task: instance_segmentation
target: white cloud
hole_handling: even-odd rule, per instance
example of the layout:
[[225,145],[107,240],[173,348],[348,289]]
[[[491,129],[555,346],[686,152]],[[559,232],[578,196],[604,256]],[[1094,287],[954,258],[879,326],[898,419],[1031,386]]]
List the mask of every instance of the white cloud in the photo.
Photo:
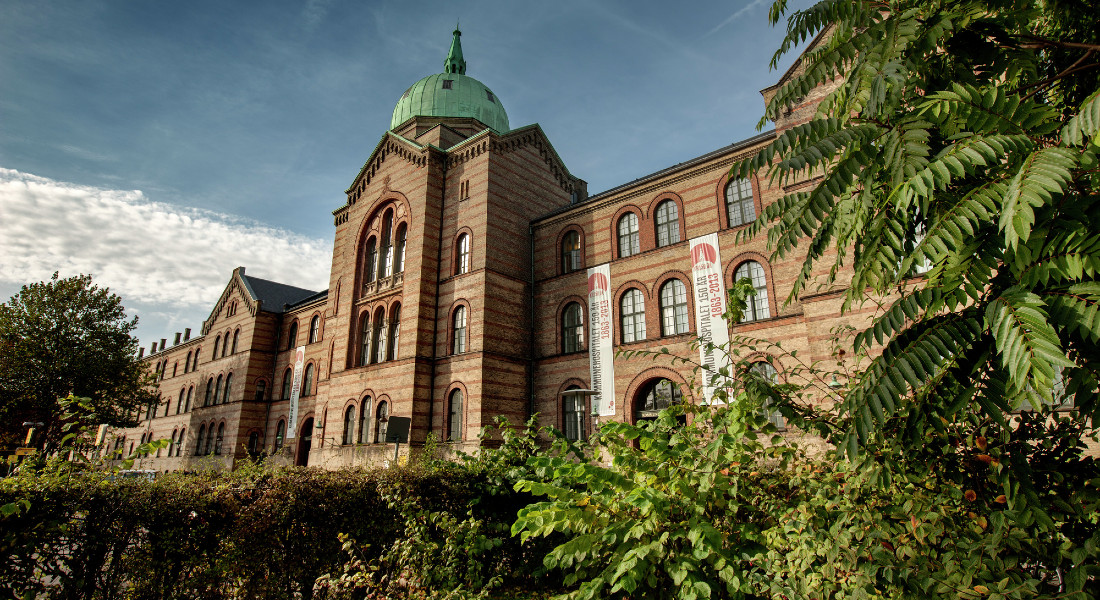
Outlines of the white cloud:
[[710,36],[731,23],[740,17],[753,9],[766,3],[765,0],[752,0],[749,4],[735,11],[732,15],[709,31],[703,37]]
[[158,308],[166,313],[208,311],[228,281],[234,266],[246,266],[250,275],[316,290],[327,288],[331,257],[330,243],[227,215],[153,202],[140,191],[102,189],[61,182],[0,167],[0,283],[20,284],[48,279],[55,270],[66,276],[78,273],[92,274],[97,284],[109,287],[126,301]]

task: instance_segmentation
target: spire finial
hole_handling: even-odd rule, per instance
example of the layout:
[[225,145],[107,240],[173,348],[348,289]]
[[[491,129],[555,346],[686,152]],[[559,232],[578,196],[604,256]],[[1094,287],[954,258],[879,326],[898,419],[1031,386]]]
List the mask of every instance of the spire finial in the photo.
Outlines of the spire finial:
[[461,31],[456,20],[456,28],[453,32],[453,40],[447,57],[445,61],[445,73],[452,74],[452,73],[465,74],[466,68],[466,63],[463,58],[460,39]]

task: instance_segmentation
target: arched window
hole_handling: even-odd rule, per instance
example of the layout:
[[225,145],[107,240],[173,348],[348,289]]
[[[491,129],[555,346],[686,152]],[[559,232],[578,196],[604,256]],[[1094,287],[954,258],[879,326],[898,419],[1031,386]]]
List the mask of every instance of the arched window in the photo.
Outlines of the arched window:
[[376,443],[385,443],[388,419],[388,403],[384,401],[379,403],[377,410],[375,432],[376,430]]
[[570,231],[563,237],[561,250],[562,254],[562,273],[569,273],[581,269],[581,246],[579,233],[575,231]]
[[640,242],[638,216],[632,212],[626,214],[621,217],[618,223],[618,245],[620,257],[627,257],[640,253]]
[[188,373],[191,369],[192,352],[189,351],[186,356],[184,374]]
[[174,455],[178,457],[182,455],[185,440],[186,428],[182,428],[180,432],[177,442],[176,451]]
[[398,349],[398,344],[400,332],[400,312],[401,308],[399,304],[393,308],[390,320],[389,331],[389,338],[387,352],[387,360],[392,360],[396,358]]
[[585,396],[574,391],[580,389],[575,385],[568,388],[563,394],[563,413],[562,417],[563,431],[567,440],[580,441],[586,439],[585,418]]
[[286,420],[279,420],[277,424],[275,437],[273,450],[273,454],[278,452],[283,446],[285,438],[286,426]]
[[230,395],[232,378],[232,373],[228,373],[226,377],[224,390],[222,398],[222,404],[228,403]]
[[168,448],[167,457],[173,457],[173,452],[177,444],[177,438],[178,432],[177,430],[173,430]]
[[286,400],[290,398],[291,394],[293,378],[293,371],[289,366],[284,372],[282,391],[282,399]]
[[371,331],[369,313],[364,313],[361,318],[360,331],[360,353],[359,366],[365,366],[369,364],[370,354],[370,347]]
[[[751,364],[750,371],[772,384],[777,383],[778,379],[778,375],[776,369],[769,363],[765,361],[758,361]],[[785,430],[785,419],[779,411],[772,409],[766,404],[763,408],[769,422],[775,425],[778,430]]]
[[232,344],[231,349],[231,353],[234,354],[238,352],[238,346],[240,330],[239,328],[234,331]]
[[260,436],[259,432],[253,431],[249,435],[248,448],[248,452],[250,456],[255,456],[259,454],[260,450]]
[[463,397],[461,389],[454,389],[449,396],[448,404],[449,408],[448,413],[448,435],[447,439],[451,441],[458,441],[463,439],[463,428],[462,424],[463,418]]
[[214,382],[213,378],[209,378],[207,383],[203,405],[205,407],[210,405],[212,401],[212,396],[214,392]]
[[230,335],[227,330],[223,339],[222,356],[226,356],[229,354],[230,340]]
[[372,237],[366,242],[366,250],[364,254],[364,267],[365,271],[364,276],[366,282],[373,282],[376,278],[378,257],[377,254],[376,240]]
[[648,384],[642,389],[639,397],[636,402],[634,414],[636,421],[649,420],[656,418],[660,410],[667,408],[672,405],[682,402],[682,393],[679,386],[667,379],[659,379]]
[[383,361],[385,356],[386,335],[385,314],[382,308],[378,308],[375,312],[373,326],[371,363],[377,363]]
[[199,364],[199,357],[201,349],[202,348],[199,348],[195,350],[194,356],[194,360],[191,371],[197,370],[197,368]]
[[222,450],[224,430],[225,424],[223,422],[218,425],[217,434],[214,450],[214,455],[220,455]]
[[215,435],[215,425],[213,421],[208,424],[207,430],[207,434],[206,445],[204,449],[204,454],[208,455],[213,452]]
[[453,316],[453,347],[452,345],[453,354],[460,354],[466,351],[467,324],[466,311],[465,306],[460,306],[455,309]]
[[389,277],[393,272],[393,266],[394,250],[392,240],[393,215],[392,211],[387,210],[383,219],[381,246],[380,246],[382,254],[380,262],[379,275],[382,278]]
[[394,273],[400,273],[404,272],[405,255],[407,236],[407,226],[403,223],[398,226],[396,237],[394,261]]
[[769,318],[770,314],[766,276],[763,267],[755,261],[749,261],[740,265],[736,270],[734,276],[735,282],[746,278],[750,279],[756,292],[756,296],[750,296],[747,300],[747,304],[742,321],[747,322]]
[[311,320],[308,341],[311,344],[320,341],[320,319],[319,315],[315,315]]
[[470,247],[469,236],[463,232],[459,237],[456,243],[455,275],[467,273],[469,269]]
[[662,322],[662,336],[668,336],[686,333],[688,329],[688,313],[686,289],[683,283],[677,279],[671,279],[662,286],[660,292],[660,303]]
[[348,406],[345,412],[344,419],[344,427],[342,443],[345,445],[353,444],[355,439],[354,433],[355,423],[355,406]]
[[294,349],[296,346],[298,331],[298,325],[296,320],[295,322],[291,324],[288,335],[286,349],[289,350]]
[[174,378],[177,374],[178,366],[178,359],[177,361],[173,363],[173,376]]
[[756,220],[756,215],[752,192],[752,186],[749,179],[738,179],[729,181],[725,190],[727,215],[729,226],[734,227],[750,223]]
[[625,292],[620,301],[620,310],[621,336],[623,344],[640,341],[646,339],[646,332],[644,298],[640,290],[633,288]]
[[584,343],[582,311],[579,303],[574,302],[567,305],[563,311],[562,320],[562,347],[563,353],[569,353],[581,351]]
[[258,380],[256,386],[255,399],[258,403],[264,401],[266,392],[266,381],[261,379],[262,380]]
[[678,217],[678,209],[676,203],[671,200],[666,200],[658,205],[656,213],[657,247],[663,247],[680,242],[680,231]]
[[212,404],[216,405],[219,401],[219,397],[221,394],[222,380],[222,376],[218,375],[214,389],[212,400]]
[[220,346],[221,340],[220,333],[216,338],[214,345],[213,353],[212,355],[212,359],[216,359],[218,356],[218,351]]
[[183,412],[189,412],[191,407],[191,403],[193,391],[194,387],[192,386],[188,388],[188,389],[184,407]]
[[201,456],[203,453],[203,446],[205,438],[205,432],[206,428],[205,424],[201,424],[199,429],[195,451],[195,456]]
[[176,414],[180,414],[183,409],[184,404],[186,396],[186,389],[181,389],[177,403]]
[[301,392],[300,391],[300,396],[311,396],[313,392],[314,363],[309,363],[305,369]]
[[371,412],[372,400],[370,396],[366,396],[362,401],[361,405],[357,443],[365,444],[371,442],[368,436],[369,422]]

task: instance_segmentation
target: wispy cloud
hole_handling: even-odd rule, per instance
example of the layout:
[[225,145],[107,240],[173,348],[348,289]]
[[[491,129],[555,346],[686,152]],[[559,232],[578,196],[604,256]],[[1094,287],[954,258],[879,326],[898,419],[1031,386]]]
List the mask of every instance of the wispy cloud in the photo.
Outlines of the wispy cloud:
[[713,28],[704,35],[704,37],[710,36],[733,22],[740,17],[759,6],[765,5],[768,0],[752,0],[750,3],[736,11],[726,19]]
[[323,289],[327,286],[330,243],[219,213],[182,208],[150,200],[143,192],[95,188],[62,182],[0,167],[0,282],[20,284],[49,278],[55,270],[67,275],[86,272],[126,300],[163,307],[166,311],[183,308],[208,310],[227,282],[232,268],[243,264],[254,275],[313,289]]

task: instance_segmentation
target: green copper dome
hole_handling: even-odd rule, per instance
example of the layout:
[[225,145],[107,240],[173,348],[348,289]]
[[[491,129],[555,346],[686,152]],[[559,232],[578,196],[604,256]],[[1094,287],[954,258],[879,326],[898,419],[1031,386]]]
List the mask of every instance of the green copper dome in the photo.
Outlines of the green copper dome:
[[439,117],[464,117],[475,118],[499,133],[509,132],[508,117],[498,98],[481,82],[464,74],[466,65],[462,55],[460,40],[461,31],[455,30],[452,44],[445,65],[445,72],[425,77],[406,90],[395,107],[391,121],[392,130],[414,116]]

